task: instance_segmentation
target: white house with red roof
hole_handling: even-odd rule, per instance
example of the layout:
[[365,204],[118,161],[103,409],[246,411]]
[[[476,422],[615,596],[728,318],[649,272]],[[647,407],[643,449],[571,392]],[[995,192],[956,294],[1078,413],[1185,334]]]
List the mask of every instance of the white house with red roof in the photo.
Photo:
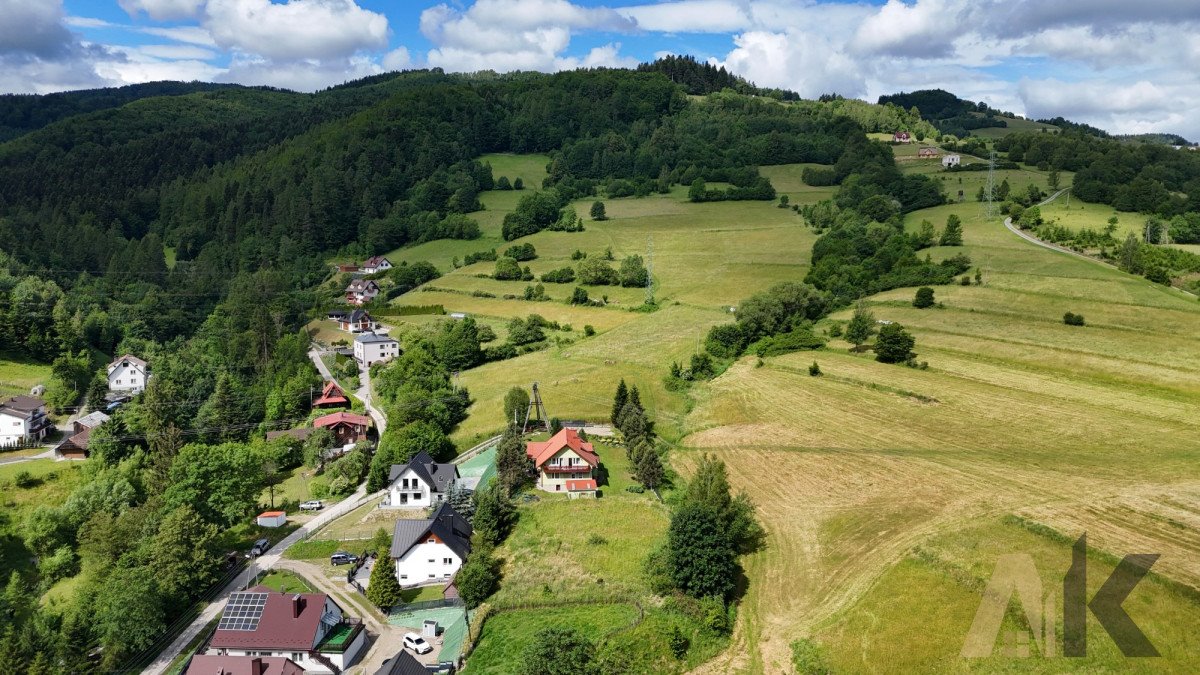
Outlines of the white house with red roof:
[[338,673],[352,665],[366,646],[367,634],[360,619],[348,617],[337,603],[326,594],[298,594],[276,592],[262,586],[258,586],[231,595],[205,653],[210,656],[255,657],[280,657],[289,659],[308,673]]
[[144,390],[150,375],[150,368],[144,360],[130,354],[125,354],[108,364],[107,369],[108,390],[115,392],[126,392],[137,394]]
[[537,487],[548,492],[566,492],[570,498],[583,497],[595,497],[597,490],[596,472],[599,466],[599,458],[592,444],[583,440],[575,429],[564,428],[546,442],[528,442],[527,455],[534,461],[538,474]]
[[379,295],[380,291],[378,284],[372,280],[354,279],[347,287],[345,293],[346,300],[349,304],[356,305],[362,305],[372,300]]

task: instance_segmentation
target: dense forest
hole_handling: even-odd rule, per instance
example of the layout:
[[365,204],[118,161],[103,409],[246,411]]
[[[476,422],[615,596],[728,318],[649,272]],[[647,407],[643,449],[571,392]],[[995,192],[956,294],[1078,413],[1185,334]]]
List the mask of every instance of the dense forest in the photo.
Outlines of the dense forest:
[[951,135],[961,138],[968,136],[971,130],[986,128],[1007,128],[1007,122],[996,116],[1015,117],[1012,113],[998,111],[989,107],[986,103],[963,100],[951,93],[940,89],[933,89],[879,96],[878,105],[894,105],[901,108],[919,111],[921,117],[935,125],[942,134]]

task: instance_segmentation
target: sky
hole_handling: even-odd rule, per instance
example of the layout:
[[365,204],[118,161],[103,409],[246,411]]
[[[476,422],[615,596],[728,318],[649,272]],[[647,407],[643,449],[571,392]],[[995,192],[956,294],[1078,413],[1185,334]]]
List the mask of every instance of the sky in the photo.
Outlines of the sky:
[[937,87],[1000,109],[1035,118],[1061,116],[1119,133],[1169,132],[1200,140],[1200,0],[690,0],[70,0],[0,0],[0,93],[39,93],[161,80],[199,80],[275,86],[307,92],[380,72],[433,66],[452,71],[558,70],[594,66],[629,67],[668,53],[687,54],[724,67],[762,86],[788,88],[810,98],[828,92],[875,101],[880,94]]

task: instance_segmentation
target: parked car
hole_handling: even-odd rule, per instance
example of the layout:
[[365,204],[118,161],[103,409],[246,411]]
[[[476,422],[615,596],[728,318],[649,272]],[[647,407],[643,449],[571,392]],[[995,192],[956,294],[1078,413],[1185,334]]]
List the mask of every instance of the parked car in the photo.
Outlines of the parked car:
[[311,501],[306,501],[300,504],[299,509],[302,511],[315,510],[319,510],[323,508],[323,502],[320,500],[309,500]]
[[338,551],[331,555],[330,559],[330,563],[336,566],[339,565],[357,562],[359,556],[343,551]]
[[415,633],[409,632],[404,635],[403,640],[404,647],[410,649],[417,654],[425,654],[432,651],[432,646],[419,635]]
[[265,537],[254,542],[253,546],[246,555],[247,558],[252,558],[260,556],[266,552],[270,547],[270,541]]

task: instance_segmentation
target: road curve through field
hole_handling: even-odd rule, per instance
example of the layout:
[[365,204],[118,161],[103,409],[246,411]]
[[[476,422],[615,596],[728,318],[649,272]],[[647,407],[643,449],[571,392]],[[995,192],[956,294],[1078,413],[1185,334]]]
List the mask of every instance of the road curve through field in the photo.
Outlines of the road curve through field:
[[[1109,263],[1091,256],[1051,243],[1042,240],[1028,233],[1013,225],[1011,217],[1006,217],[1004,221],[1005,227],[1018,236],[1027,241],[1041,247],[1080,258],[1101,265],[1109,267],[1116,267]],[[1065,187],[1036,205],[1042,206],[1050,203],[1070,189]],[[1184,294],[1193,297],[1198,297],[1194,293],[1181,289],[1174,289]]]

